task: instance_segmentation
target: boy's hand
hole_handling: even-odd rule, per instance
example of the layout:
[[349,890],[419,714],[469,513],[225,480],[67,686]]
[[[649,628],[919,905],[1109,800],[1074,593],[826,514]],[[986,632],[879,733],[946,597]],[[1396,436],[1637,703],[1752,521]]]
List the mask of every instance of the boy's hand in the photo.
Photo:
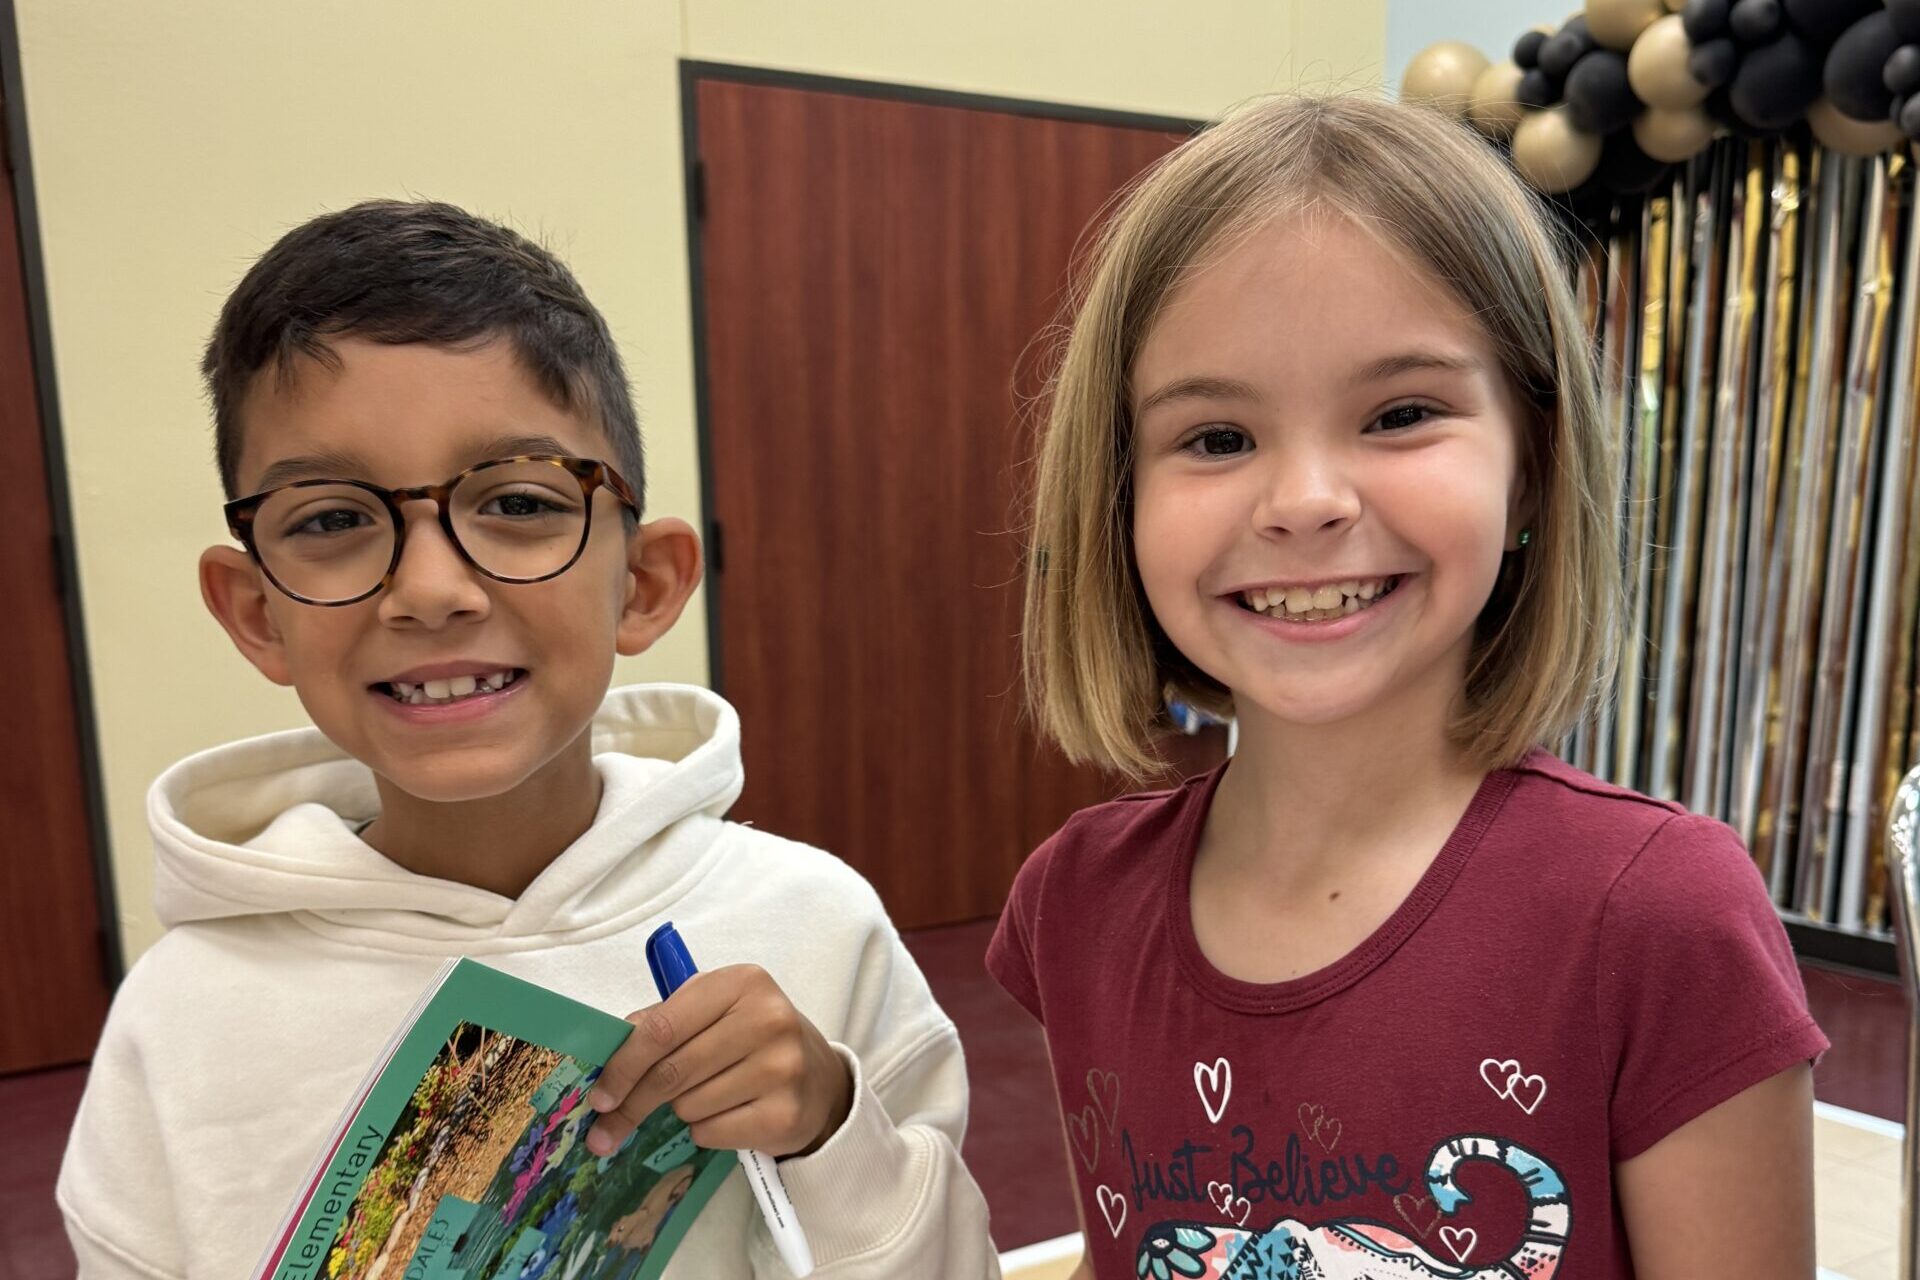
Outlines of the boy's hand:
[[634,1029],[604,1067],[589,1099],[601,1114],[587,1136],[587,1149],[599,1157],[617,1150],[641,1120],[668,1101],[700,1147],[759,1150],[777,1156],[808,1153],[823,1144],[846,1119],[852,1104],[852,1079],[843,1060],[763,969],[750,964],[699,972],[663,1003],[627,1016]]

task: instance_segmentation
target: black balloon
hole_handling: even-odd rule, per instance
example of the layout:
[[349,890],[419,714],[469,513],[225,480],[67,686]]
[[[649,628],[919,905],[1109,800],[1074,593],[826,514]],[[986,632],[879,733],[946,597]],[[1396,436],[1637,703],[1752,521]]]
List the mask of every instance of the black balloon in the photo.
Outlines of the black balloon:
[[1920,45],[1906,44],[1895,50],[1889,57],[1883,67],[1883,83],[1890,93],[1902,97],[1909,96],[1920,90]]
[[1886,0],[1886,8],[1893,21],[1895,28],[1905,43],[1920,43],[1920,0]]
[[1539,109],[1555,105],[1561,98],[1561,88],[1555,80],[1537,67],[1526,71],[1522,74],[1515,92],[1515,99],[1525,107]]
[[1911,139],[1920,140],[1920,94],[1906,99],[1902,105],[1897,118],[1897,122],[1904,133]]
[[1739,63],[1739,51],[1731,39],[1720,38],[1696,45],[1689,58],[1688,66],[1689,74],[1697,81],[1712,88],[1719,88],[1732,80]]
[[1671,173],[1671,165],[1648,156],[1637,144],[1629,130],[1606,138],[1595,177],[1607,190],[1618,195],[1642,194],[1650,190]]
[[1596,46],[1582,25],[1577,31],[1571,19],[1561,30],[1545,40],[1540,50],[1537,62],[1538,67],[1557,81],[1563,81],[1576,61]]
[[1785,15],[1796,31],[1816,45],[1830,46],[1844,30],[1880,7],[1879,0],[1784,0]]
[[1748,52],[1742,60],[1729,87],[1731,105],[1737,114],[1754,127],[1769,132],[1778,131],[1800,119],[1822,90],[1822,61],[1817,50],[1797,35],[1789,33],[1769,44]]
[[1729,12],[1728,25],[1734,37],[1743,44],[1756,45],[1770,40],[1779,32],[1784,16],[1779,0],[1736,0]]
[[1882,10],[1871,13],[1843,32],[1826,57],[1823,78],[1826,94],[1841,113],[1859,120],[1879,120],[1887,117],[1891,94],[1885,79],[1885,65],[1901,43],[1888,13]]
[[1624,128],[1643,107],[1629,85],[1626,56],[1613,50],[1597,49],[1582,57],[1569,72],[1565,85],[1565,97],[1572,122],[1584,132],[1604,137]]
[[1546,34],[1538,30],[1529,30],[1520,36],[1513,46],[1511,57],[1514,63],[1523,70],[1530,70],[1537,66],[1539,52],[1546,39]]
[[1737,136],[1750,139],[1765,137],[1767,132],[1754,126],[1740,116],[1731,103],[1730,90],[1724,87],[1715,91],[1703,102],[1702,107],[1711,118]]
[[1690,41],[1697,46],[1724,35],[1728,28],[1730,5],[1729,0],[1688,0],[1682,11],[1682,23]]

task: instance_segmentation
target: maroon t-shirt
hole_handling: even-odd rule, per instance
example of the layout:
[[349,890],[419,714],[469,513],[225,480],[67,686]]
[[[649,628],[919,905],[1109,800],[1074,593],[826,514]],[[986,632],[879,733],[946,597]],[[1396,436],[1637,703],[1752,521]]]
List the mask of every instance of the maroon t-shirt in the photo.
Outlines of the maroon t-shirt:
[[1024,864],[988,952],[988,969],[1045,1026],[1093,1262],[1102,1278],[1482,1277],[1486,1280],[1623,1280],[1633,1275],[1611,1169],[1740,1091],[1825,1051],[1785,936],[1756,868],[1729,827],[1598,781],[1539,751],[1515,768],[1489,774],[1451,837],[1404,903],[1365,942],[1329,967],[1295,980],[1264,986],[1223,976],[1200,953],[1191,925],[1188,885],[1202,822],[1223,768],[1168,792],[1127,798],[1080,812]]

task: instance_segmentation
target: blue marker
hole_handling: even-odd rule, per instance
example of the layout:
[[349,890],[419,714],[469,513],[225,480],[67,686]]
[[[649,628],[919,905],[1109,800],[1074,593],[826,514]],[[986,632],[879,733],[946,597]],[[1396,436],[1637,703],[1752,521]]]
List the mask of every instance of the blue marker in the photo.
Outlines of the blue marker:
[[[744,1148],[737,1152],[751,1190],[783,1263],[797,1277],[809,1276],[814,1267],[809,1246],[795,1214],[773,1156],[763,1152]],[[657,990],[663,1002],[698,971],[685,944],[670,921],[657,928],[646,941],[645,954]]]

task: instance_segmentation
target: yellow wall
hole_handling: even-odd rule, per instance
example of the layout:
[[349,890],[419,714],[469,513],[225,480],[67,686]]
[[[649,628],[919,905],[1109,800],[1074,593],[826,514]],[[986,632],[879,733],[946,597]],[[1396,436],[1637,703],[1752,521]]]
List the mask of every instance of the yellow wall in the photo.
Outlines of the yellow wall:
[[[323,4],[250,0],[18,0],[17,11],[54,349],[122,935],[131,959],[157,937],[142,796],[153,775],[184,753],[303,720],[295,698],[261,680],[231,649],[199,605],[194,569],[200,548],[223,537],[207,416],[194,368],[225,291],[280,232],[316,213],[376,194],[447,198],[540,236],[570,262],[612,326],[633,377],[650,455],[650,511],[699,517],[677,60],[741,63],[1093,106],[1201,117],[1261,91],[1378,81],[1386,40],[1385,0],[1192,0],[682,0],[406,0],[328,0]],[[655,652],[623,664],[617,678],[706,681],[704,606],[700,602]]]

